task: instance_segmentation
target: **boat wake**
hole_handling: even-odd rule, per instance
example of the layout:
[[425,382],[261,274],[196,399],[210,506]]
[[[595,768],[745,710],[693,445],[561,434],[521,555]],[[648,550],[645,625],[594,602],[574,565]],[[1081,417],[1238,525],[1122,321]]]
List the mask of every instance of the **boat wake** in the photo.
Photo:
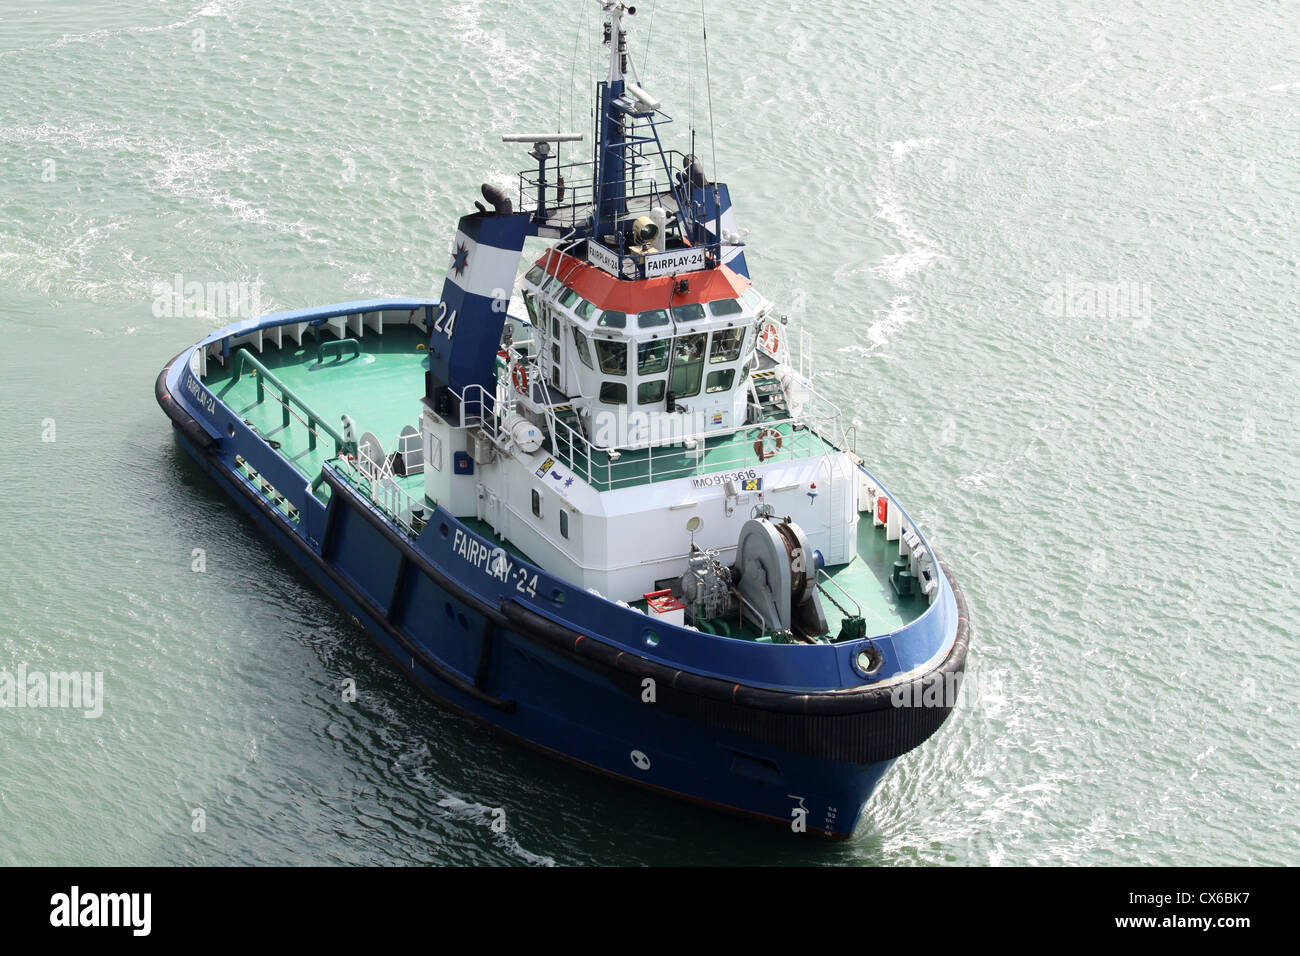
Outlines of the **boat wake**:
[[913,220],[895,184],[891,167],[901,162],[909,155],[937,144],[939,140],[931,138],[912,139],[887,143],[886,155],[880,166],[887,181],[877,188],[873,197],[876,208],[876,217],[886,223],[903,247],[903,251],[884,255],[871,270],[901,292],[892,297],[887,309],[877,312],[875,319],[866,331],[866,343],[844,346],[839,351],[862,355],[874,353],[884,348],[900,329],[916,320],[911,293],[914,279],[944,256],[939,244],[922,230]]
[[198,9],[179,20],[167,24],[96,30],[82,34],[66,34],[54,40],[50,45],[54,47],[62,47],[74,44],[91,42],[121,35],[164,32],[189,26],[203,19],[214,18],[231,19],[231,14],[243,6],[243,0],[209,0]]
[[911,306],[911,296],[900,294],[891,298],[888,308],[874,311],[875,318],[865,333],[867,344],[852,344],[841,347],[838,352],[858,355],[870,355],[883,349],[900,329],[915,321],[916,317]]
[[892,186],[887,185],[878,189],[874,197],[877,208],[876,216],[888,224],[897,238],[907,247],[904,252],[884,256],[874,271],[897,287],[906,287],[908,279],[942,257],[942,252],[937,243],[923,232],[914,222]]
[[506,819],[502,816],[504,811],[478,803],[468,801],[452,796],[448,796],[438,801],[438,806],[448,811],[450,815],[456,819],[489,829],[498,845],[530,865],[539,866],[557,866],[556,861],[548,856],[536,854],[523,848],[508,832],[496,833],[493,828],[497,821]]

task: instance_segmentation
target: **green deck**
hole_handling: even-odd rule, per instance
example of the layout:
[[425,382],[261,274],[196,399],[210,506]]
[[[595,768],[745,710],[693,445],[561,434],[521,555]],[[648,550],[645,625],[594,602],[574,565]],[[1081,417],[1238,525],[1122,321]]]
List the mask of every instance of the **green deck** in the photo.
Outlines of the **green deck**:
[[[875,527],[869,513],[860,517],[857,535],[857,557],[847,564],[827,568],[826,573],[839,585],[849,592],[860,606],[868,635],[881,635],[897,629],[916,619],[929,605],[927,599],[919,594],[905,598],[899,597],[888,579],[894,562],[898,557],[898,541],[886,542],[885,527]],[[833,634],[837,634],[843,615],[829,602],[823,599],[823,607]],[[846,603],[832,588],[832,594],[842,603]]]
[[[341,416],[348,413],[355,425],[358,437],[368,431],[374,433],[387,452],[395,449],[399,433],[408,425],[418,427],[426,359],[424,334],[412,326],[397,326],[361,339],[362,354],[357,357],[327,357],[323,363],[317,361],[318,343],[307,337],[300,348],[287,341],[284,349],[269,348],[253,355],[336,431],[341,431]],[[318,429],[316,449],[312,448],[303,410],[292,405],[288,427],[284,423],[284,406],[279,400],[279,390],[268,385],[263,402],[257,400],[257,374],[247,368],[237,383],[233,379],[236,363],[233,355],[224,367],[211,363],[205,383],[219,399],[255,426],[262,437],[281,443],[281,453],[308,478],[316,479],[324,462],[335,456],[333,439]]]

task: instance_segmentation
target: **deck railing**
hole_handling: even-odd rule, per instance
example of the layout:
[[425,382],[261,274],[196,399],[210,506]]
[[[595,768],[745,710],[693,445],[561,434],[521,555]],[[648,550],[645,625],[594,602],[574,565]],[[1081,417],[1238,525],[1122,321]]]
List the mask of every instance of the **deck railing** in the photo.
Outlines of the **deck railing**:
[[[307,427],[309,449],[314,450],[317,445],[318,429],[328,435],[335,442],[335,454],[340,454],[345,446],[342,436],[322,420],[319,415],[246,349],[242,348],[237,351],[234,375],[235,382],[242,376],[246,366],[251,365],[257,373],[256,393],[259,404],[266,400],[266,386],[270,385],[279,390],[280,396],[271,396],[282,404],[282,425],[287,430],[291,424],[291,417],[296,417]],[[307,417],[297,416],[293,411],[294,405]]]
[[[681,436],[673,443],[596,447],[583,432],[556,415],[557,404],[541,404],[550,438],[550,453],[576,475],[599,490],[611,490],[660,481],[747,470],[757,465],[822,456],[832,448],[843,449],[850,431],[844,430],[841,410],[831,402],[812,389],[799,415]],[[493,395],[479,385],[468,386],[460,395],[459,427],[478,427],[502,449],[513,442],[507,424],[517,411],[521,398],[512,385],[512,369],[520,362],[527,371],[529,382],[536,381],[537,365],[513,347],[508,351]],[[781,446],[759,460],[750,441],[733,442],[740,432],[757,441],[763,429],[781,430]],[[724,439],[732,443],[724,451]]]
[[425,525],[429,511],[422,494],[418,499],[402,487],[385,461],[377,462],[362,449],[356,459],[341,457],[327,462],[325,466],[332,468],[337,475],[364,495],[383,513],[412,537],[417,537]]
[[[570,229],[584,225],[596,203],[596,165],[589,160],[547,167],[544,187],[536,168],[518,173],[518,210],[536,215],[555,226]],[[685,157],[679,150],[664,150],[664,159],[668,168],[656,160],[652,163],[628,163],[625,184],[625,201],[629,211],[648,211],[651,206],[669,200],[676,205],[670,171],[683,168]],[[558,180],[562,176],[564,183],[564,195],[560,198]],[[544,205],[539,207],[539,196],[544,198]],[[645,175],[644,170],[652,170],[652,175]]]

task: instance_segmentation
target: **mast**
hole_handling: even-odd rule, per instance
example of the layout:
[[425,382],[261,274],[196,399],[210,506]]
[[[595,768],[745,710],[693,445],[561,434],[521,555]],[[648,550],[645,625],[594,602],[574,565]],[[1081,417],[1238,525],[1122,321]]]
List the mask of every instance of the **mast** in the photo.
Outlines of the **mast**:
[[612,105],[625,94],[628,62],[626,29],[622,26],[623,17],[635,15],[635,7],[618,0],[600,0],[607,16],[605,27],[605,43],[611,48],[607,80],[598,87],[598,114],[600,127],[594,160],[596,181],[594,185],[598,201],[593,224],[593,233],[598,236],[615,233],[619,219],[626,215],[626,178],[624,118],[622,112]]
[[582,139],[578,133],[515,134],[502,137],[509,142],[532,142],[536,170],[520,173],[520,196],[535,194],[530,235],[588,242],[586,260],[621,278],[645,278],[682,265],[676,260],[652,259],[654,254],[689,248],[698,259],[689,272],[725,263],[744,276],[748,275],[739,241],[726,234],[730,200],[725,184],[709,181],[697,157],[666,150],[658,128],[672,121],[657,99],[642,87],[628,47],[626,19],[636,14],[636,7],[622,0],[599,0],[604,18],[603,43],[609,48],[607,71],[596,83],[593,156],[590,165],[590,193],[585,187],[571,192],[566,205],[563,175],[587,164],[555,168],[554,203],[548,202],[548,162],[559,162],[549,144]]

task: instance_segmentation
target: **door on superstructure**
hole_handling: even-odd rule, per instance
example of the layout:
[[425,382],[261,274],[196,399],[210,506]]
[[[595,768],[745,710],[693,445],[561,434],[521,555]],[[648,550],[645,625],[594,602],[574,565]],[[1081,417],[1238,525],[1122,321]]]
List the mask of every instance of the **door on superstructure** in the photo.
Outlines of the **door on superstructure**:
[[501,532],[500,525],[501,512],[499,498],[494,492],[484,489],[482,495],[483,511],[482,520],[499,533]]
[[568,323],[562,320],[557,309],[548,306],[545,311],[549,325],[548,332],[549,383],[554,389],[566,394],[568,386],[565,363],[567,352],[567,345],[565,329]]
[[675,401],[694,398],[700,394],[705,361],[705,350],[708,337],[706,333],[694,333],[678,336],[674,339],[668,389]]

